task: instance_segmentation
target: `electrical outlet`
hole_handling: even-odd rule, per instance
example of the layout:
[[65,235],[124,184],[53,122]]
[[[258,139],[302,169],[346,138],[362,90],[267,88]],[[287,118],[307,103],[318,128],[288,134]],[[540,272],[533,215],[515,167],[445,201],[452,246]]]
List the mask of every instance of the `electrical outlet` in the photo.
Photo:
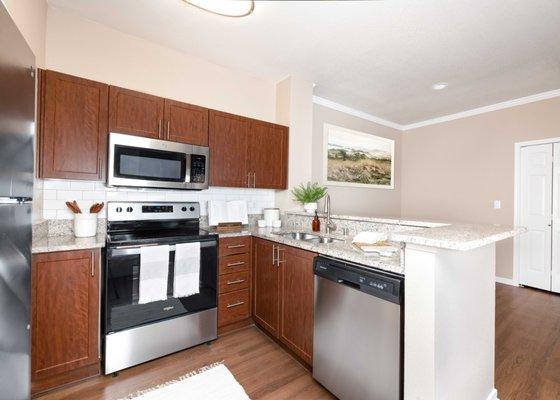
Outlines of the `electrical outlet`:
[[493,204],[493,208],[496,209],[501,209],[501,200],[494,200]]

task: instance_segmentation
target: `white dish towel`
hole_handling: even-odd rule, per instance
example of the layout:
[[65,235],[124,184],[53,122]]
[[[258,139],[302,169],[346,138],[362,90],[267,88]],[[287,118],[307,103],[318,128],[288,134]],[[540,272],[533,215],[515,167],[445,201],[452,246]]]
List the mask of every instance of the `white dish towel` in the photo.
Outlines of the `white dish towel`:
[[175,245],[174,279],[173,296],[177,298],[182,297],[187,297],[199,293],[200,259],[200,242],[194,242],[192,243],[181,243]]
[[140,258],[139,304],[143,304],[167,299],[167,291],[169,260],[169,245],[162,245],[160,246],[151,246],[141,247]]

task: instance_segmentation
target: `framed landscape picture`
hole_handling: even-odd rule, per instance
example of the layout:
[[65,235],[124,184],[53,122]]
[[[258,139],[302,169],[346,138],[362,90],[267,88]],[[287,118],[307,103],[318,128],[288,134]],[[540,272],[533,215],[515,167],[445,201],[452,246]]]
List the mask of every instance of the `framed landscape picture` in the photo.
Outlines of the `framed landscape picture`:
[[394,189],[394,140],[389,139],[324,123],[323,177],[325,185],[355,186],[388,189]]

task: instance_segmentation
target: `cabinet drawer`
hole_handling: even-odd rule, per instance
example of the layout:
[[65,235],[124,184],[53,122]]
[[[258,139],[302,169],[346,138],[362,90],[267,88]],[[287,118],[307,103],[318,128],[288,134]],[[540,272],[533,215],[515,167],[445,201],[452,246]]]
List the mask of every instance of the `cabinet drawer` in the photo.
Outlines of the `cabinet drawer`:
[[248,289],[236,291],[219,295],[218,302],[218,325],[219,327],[248,318],[250,314],[249,293]]
[[232,255],[228,256],[219,258],[219,274],[221,275],[231,273],[244,271],[248,271],[251,262],[251,258],[249,253],[244,254]]
[[219,244],[219,254],[221,257],[234,254],[239,254],[246,253],[250,252],[251,236],[244,236],[242,237],[236,237],[224,238],[220,239]]
[[222,275],[219,278],[219,293],[221,294],[243,289],[247,289],[249,286],[249,273],[246,271]]

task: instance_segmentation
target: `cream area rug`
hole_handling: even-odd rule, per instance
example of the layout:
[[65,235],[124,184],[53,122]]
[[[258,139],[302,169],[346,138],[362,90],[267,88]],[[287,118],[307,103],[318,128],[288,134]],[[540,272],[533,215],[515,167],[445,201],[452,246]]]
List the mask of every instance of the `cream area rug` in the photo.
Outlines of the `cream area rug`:
[[192,372],[177,379],[149,389],[132,394],[122,400],[231,400],[250,400],[243,388],[236,380],[226,366],[221,363],[216,363]]

